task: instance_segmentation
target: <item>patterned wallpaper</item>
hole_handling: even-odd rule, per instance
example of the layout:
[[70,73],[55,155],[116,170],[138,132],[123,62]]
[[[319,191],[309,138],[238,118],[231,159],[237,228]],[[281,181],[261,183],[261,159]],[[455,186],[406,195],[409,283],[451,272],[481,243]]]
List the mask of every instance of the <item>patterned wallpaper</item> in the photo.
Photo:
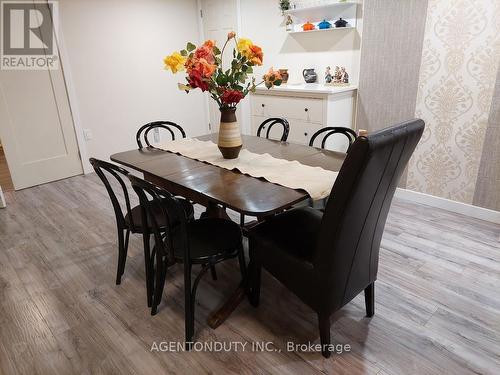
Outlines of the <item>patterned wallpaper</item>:
[[416,116],[424,119],[427,125],[423,138],[410,162],[408,170],[407,188],[429,194],[471,204],[473,199],[494,87],[500,60],[500,0],[429,0],[416,107]]

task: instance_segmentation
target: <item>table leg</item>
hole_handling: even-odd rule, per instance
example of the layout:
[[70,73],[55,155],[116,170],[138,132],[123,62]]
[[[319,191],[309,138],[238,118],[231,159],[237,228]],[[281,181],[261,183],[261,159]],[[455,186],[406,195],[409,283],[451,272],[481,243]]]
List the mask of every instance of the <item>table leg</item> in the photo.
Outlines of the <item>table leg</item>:
[[201,214],[200,218],[222,218],[226,219],[231,220],[226,211],[223,207],[215,203],[211,202],[207,205],[206,211]]
[[207,322],[210,328],[215,329],[223,323],[231,314],[243,300],[246,295],[244,284],[244,280],[240,284],[228,299],[223,304],[221,307],[209,315]]

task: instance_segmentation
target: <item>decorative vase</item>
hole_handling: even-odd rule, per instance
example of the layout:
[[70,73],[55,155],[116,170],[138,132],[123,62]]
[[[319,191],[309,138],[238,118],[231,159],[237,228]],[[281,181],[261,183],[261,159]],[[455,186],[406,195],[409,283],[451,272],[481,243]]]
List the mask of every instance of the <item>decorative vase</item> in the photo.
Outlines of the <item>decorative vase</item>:
[[286,84],[289,78],[289,76],[288,69],[279,69],[279,72],[282,78],[282,84]]
[[222,155],[226,159],[233,159],[237,158],[242,147],[242,141],[240,128],[235,115],[236,108],[221,108],[221,118],[218,139],[218,147]]

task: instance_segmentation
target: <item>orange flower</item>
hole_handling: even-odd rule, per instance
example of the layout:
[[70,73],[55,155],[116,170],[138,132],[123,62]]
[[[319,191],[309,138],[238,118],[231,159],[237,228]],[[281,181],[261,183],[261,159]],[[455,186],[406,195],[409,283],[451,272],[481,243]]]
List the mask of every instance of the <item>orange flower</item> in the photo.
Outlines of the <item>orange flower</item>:
[[204,45],[198,48],[197,48],[194,54],[194,57],[198,59],[204,59],[211,64],[213,64],[215,60],[213,49],[207,46],[208,45]]
[[216,70],[217,66],[208,62],[205,58],[191,58],[186,61],[186,70],[189,76],[192,72],[196,72],[200,75],[207,78],[211,77]]
[[205,47],[209,47],[207,48],[213,49],[213,48],[215,45],[215,41],[213,40],[206,40],[203,45]]
[[258,66],[262,65],[263,61],[263,52],[261,48],[259,46],[255,45],[251,45],[249,49],[250,49],[250,53],[248,58],[254,65],[258,65]]

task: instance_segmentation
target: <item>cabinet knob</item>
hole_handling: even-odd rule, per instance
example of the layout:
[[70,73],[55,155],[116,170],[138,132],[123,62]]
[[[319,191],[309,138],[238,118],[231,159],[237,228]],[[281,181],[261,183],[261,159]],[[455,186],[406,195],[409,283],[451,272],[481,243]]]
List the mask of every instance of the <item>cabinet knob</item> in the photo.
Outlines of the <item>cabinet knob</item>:
[[265,104],[261,104],[262,107],[265,107]]
[[306,133],[305,131],[304,136],[306,136],[307,138],[308,134],[307,131]]
[[305,112],[308,112],[308,108],[305,108]]

